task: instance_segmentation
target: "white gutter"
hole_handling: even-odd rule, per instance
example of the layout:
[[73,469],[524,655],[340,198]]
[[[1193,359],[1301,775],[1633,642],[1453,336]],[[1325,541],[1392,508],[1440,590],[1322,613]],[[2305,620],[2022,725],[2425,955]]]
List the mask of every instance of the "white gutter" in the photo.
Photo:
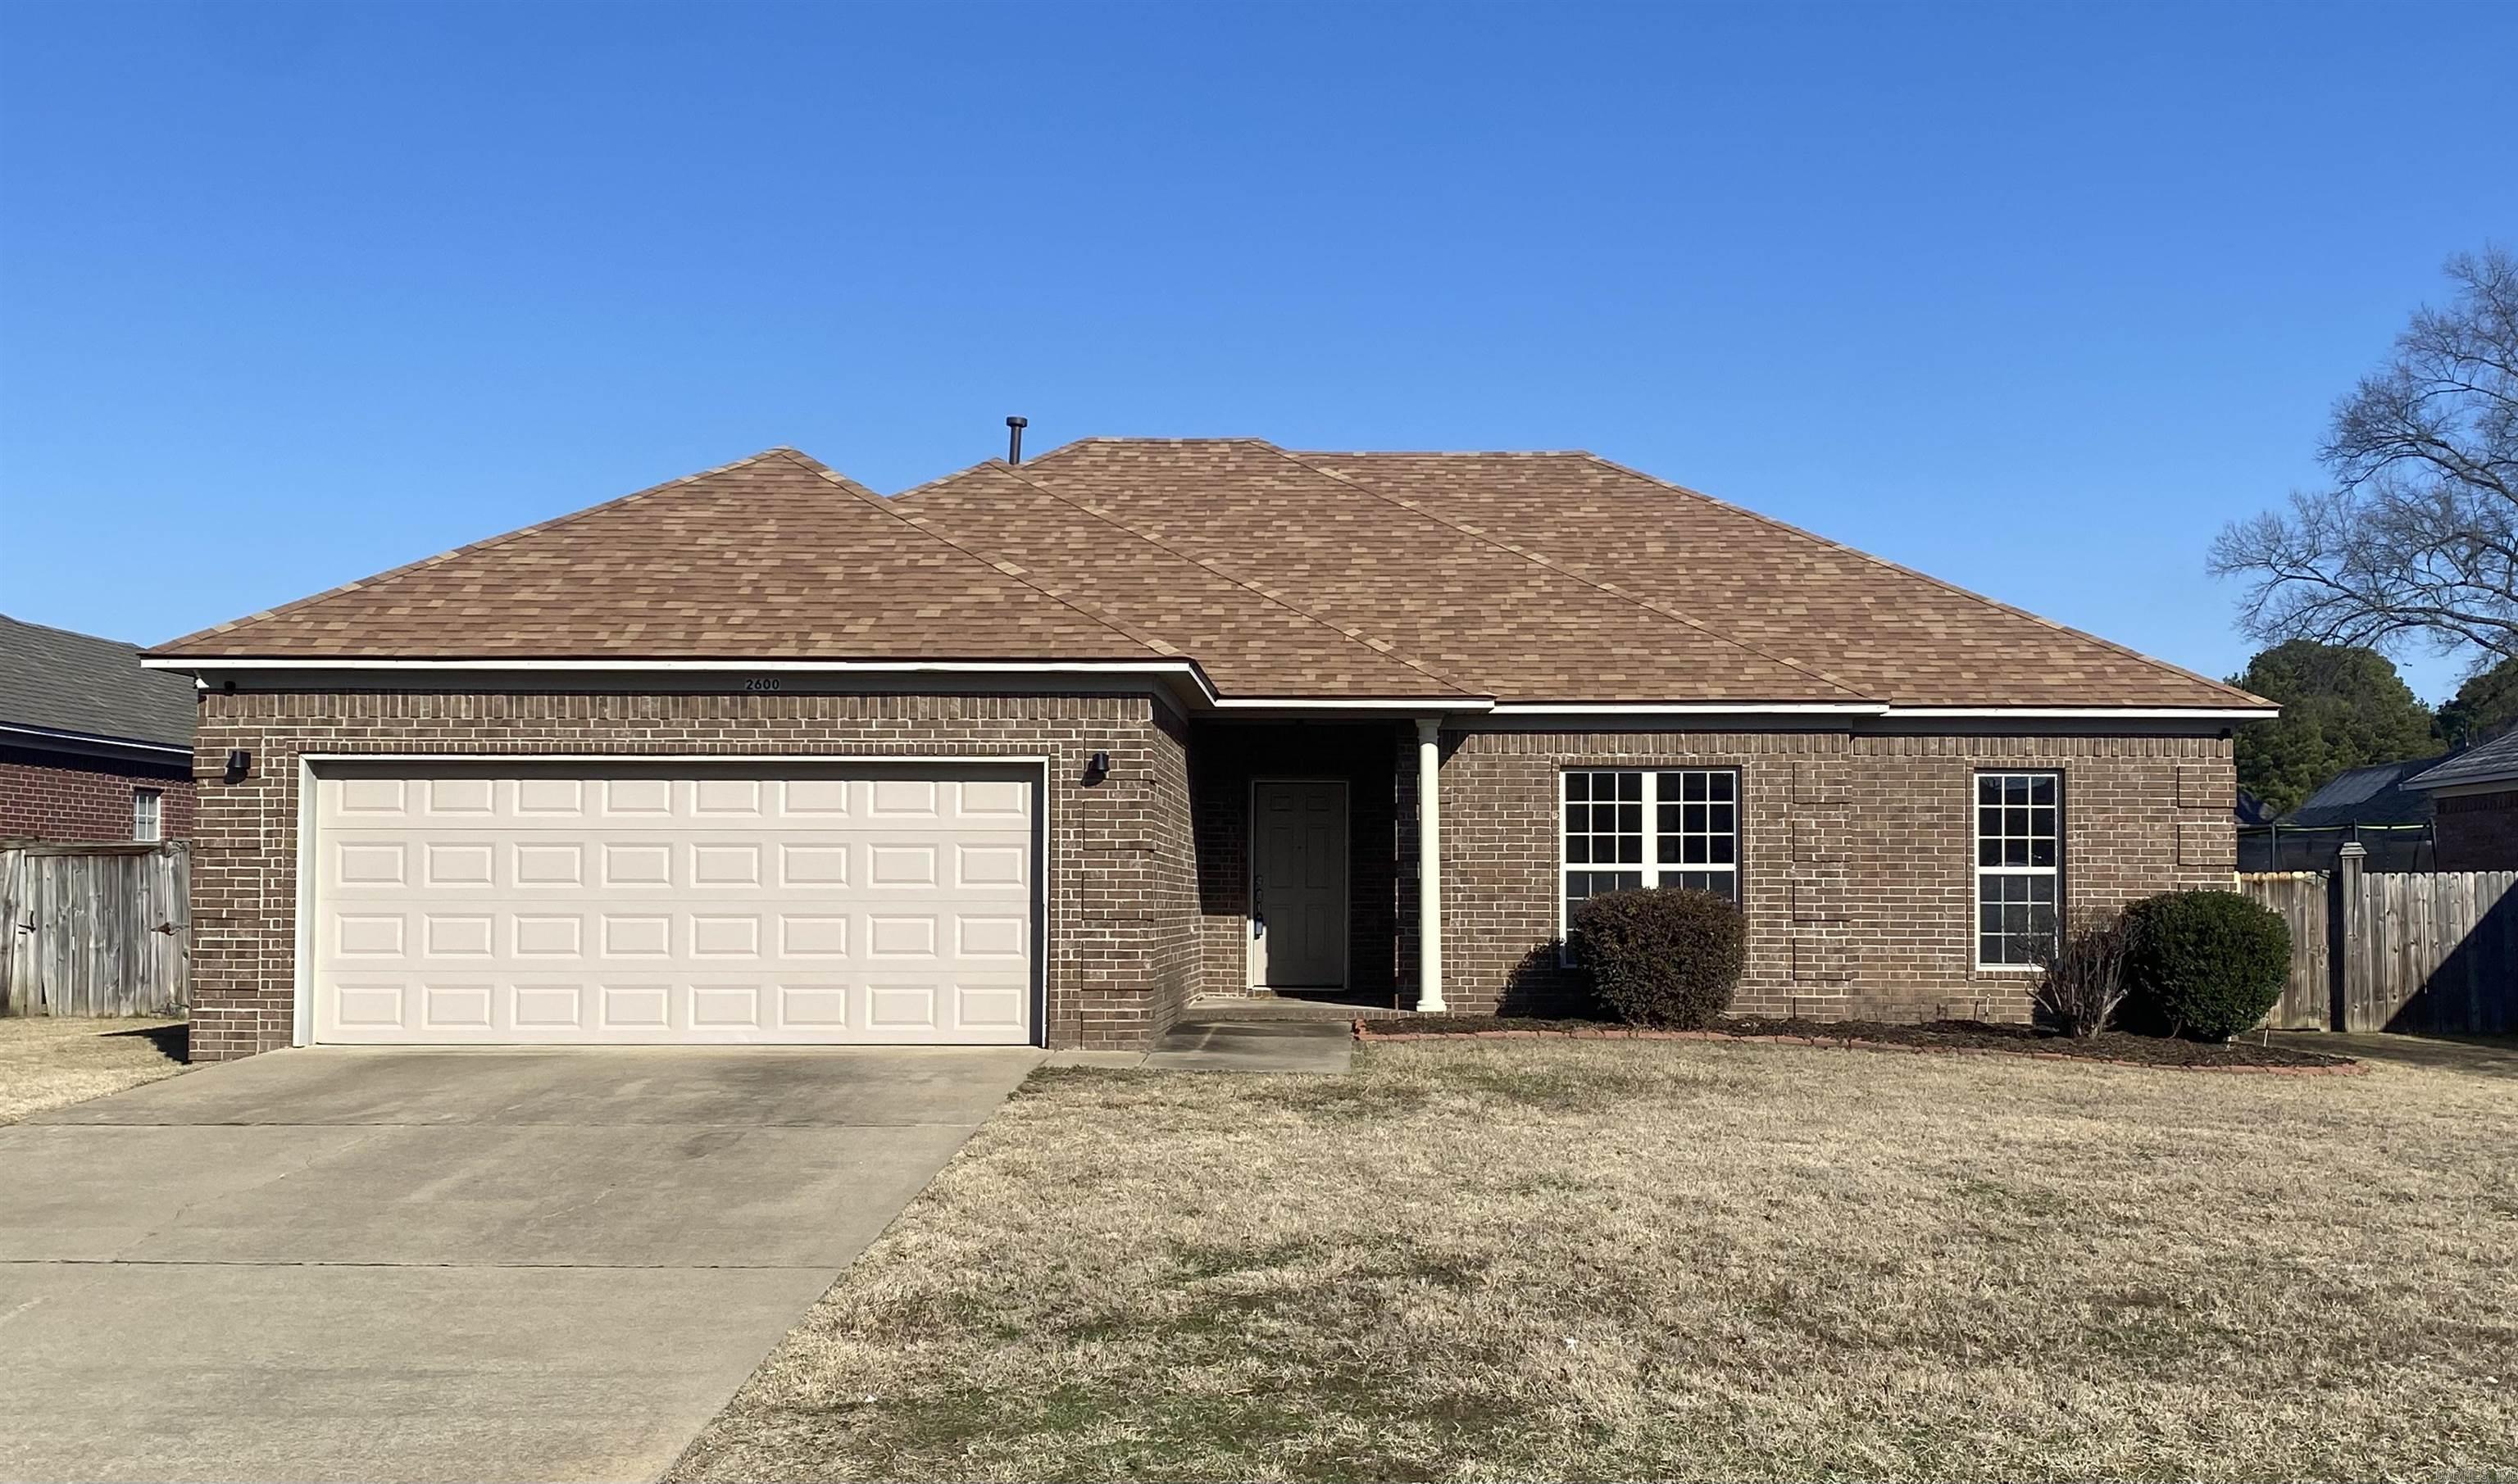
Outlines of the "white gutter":
[[189,762],[195,754],[191,745],[156,742],[63,730],[0,722],[0,742],[13,738],[27,739],[47,748],[114,756],[133,754]]
[[1492,714],[1499,716],[1686,715],[1882,715],[1893,709],[1885,703],[1867,702],[1499,702],[1493,705]]
[[147,668],[181,671],[332,670],[382,671],[426,670],[506,671],[670,671],[735,672],[769,670],[803,672],[826,671],[1064,672],[1084,670],[1180,674],[1201,674],[1195,661],[1187,658],[1037,660],[893,659],[816,659],[771,657],[738,659],[704,658],[411,657],[145,657],[140,661]]
[[2228,722],[2272,718],[2279,708],[2099,706],[1908,706],[1877,701],[1707,701],[1499,702],[1488,698],[1308,698],[1222,697],[1194,658],[1097,660],[902,660],[546,658],[487,658],[143,657],[143,667],[183,672],[476,672],[798,674],[1109,675],[1153,677],[1189,683],[1206,708],[1226,712],[1377,711],[1421,716],[1427,712],[1520,717],[1720,716],[1826,716],[1945,720],[2116,720]]
[[1151,677],[1188,682],[1208,705],[1220,699],[1201,668],[1192,659],[1033,661],[1004,660],[822,660],[765,657],[757,660],[561,658],[348,658],[145,657],[140,662],[147,668],[200,674],[207,672],[410,672],[583,673],[1113,675]]
[[1188,683],[1204,709],[1240,713],[1302,713],[1335,711],[1418,716],[1428,712],[1483,714],[1496,706],[1492,699],[1220,697],[1200,666],[1191,659],[1043,661],[985,660],[635,659],[590,658],[543,659],[502,658],[208,658],[146,657],[144,667],[198,674],[206,672],[510,673],[830,674],[1106,676],[1148,677]]
[[1890,718],[2005,720],[2012,719],[2071,719],[2237,721],[2271,719],[2279,714],[2279,707],[2151,707],[2130,706],[2047,707],[2025,706],[1975,707],[1908,706],[1891,705],[1883,709]]
[[1485,714],[1499,709],[1496,702],[1484,698],[1465,698],[1454,700],[1412,699],[1392,699],[1226,698],[1213,701],[1214,709],[1230,711],[1311,710],[1345,710],[1381,711],[1419,717],[1429,711],[1451,714]]
[[2465,793],[2506,791],[2506,785],[2518,782],[2518,768],[2507,768],[2428,784],[2418,777],[2402,784],[2405,787],[2446,796],[2458,796]]

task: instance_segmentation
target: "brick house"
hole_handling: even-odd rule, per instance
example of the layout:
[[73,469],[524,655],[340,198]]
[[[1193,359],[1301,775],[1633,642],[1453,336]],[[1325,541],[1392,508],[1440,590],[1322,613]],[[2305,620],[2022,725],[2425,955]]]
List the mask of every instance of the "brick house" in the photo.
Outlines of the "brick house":
[[1547,1008],[1572,986],[1557,948],[1569,903],[1616,886],[1685,884],[1732,895],[1750,925],[1742,1009],[1828,1016],[2021,1015],[2043,928],[2170,886],[2227,884],[2234,861],[2232,726],[2274,709],[2260,699],[1587,454],[1295,453],[1255,441],[1086,441],[1020,464],[993,461],[887,499],[793,450],[776,449],[168,644],[149,662],[203,679],[193,1045],[213,1058],[304,1041],[1002,1041],[1133,1047],[1159,1034],[1198,993],[1326,994],[1430,1009]]
[[77,842],[190,838],[194,823],[193,739],[196,708],[194,683],[183,675],[143,668],[136,646],[0,616],[0,837]]
[[2408,781],[2407,789],[2428,795],[2432,805],[2436,870],[2518,870],[2518,730],[2448,758]]

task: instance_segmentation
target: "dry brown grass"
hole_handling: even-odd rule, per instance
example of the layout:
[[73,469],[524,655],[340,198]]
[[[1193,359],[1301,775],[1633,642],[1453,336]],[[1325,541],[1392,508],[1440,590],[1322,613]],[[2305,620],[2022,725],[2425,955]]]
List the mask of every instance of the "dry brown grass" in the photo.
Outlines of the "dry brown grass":
[[2518,1471],[2518,1079],[2391,1063],[2364,1077],[2294,1079],[1700,1043],[1438,1042],[1363,1049],[1348,1080],[1070,1071],[1038,1075],[821,1302],[685,1456],[677,1479],[1949,1477],[2474,1478]]
[[11,1124],[34,1113],[121,1090],[183,1071],[183,1021],[150,1018],[35,1017],[0,1017],[0,1124]]

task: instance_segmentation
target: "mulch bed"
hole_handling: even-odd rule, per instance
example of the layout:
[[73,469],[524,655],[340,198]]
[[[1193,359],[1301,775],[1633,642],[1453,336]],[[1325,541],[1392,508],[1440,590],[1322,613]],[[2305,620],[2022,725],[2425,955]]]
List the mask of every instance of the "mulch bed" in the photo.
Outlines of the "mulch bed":
[[1445,1014],[1354,1023],[1357,1039],[1368,1042],[1463,1038],[1521,1039],[1554,1037],[1614,1039],[1741,1040],[1792,1043],[1827,1048],[1972,1055],[2009,1055],[2182,1070],[2314,1075],[2355,1074],[2366,1069],[2355,1059],[2240,1039],[2220,1044],[2110,1032],[2078,1040],[2027,1026],[1953,1019],[1920,1024],[1743,1017],[1726,1018],[1715,1028],[1697,1031],[1657,1031],[1588,1020]]

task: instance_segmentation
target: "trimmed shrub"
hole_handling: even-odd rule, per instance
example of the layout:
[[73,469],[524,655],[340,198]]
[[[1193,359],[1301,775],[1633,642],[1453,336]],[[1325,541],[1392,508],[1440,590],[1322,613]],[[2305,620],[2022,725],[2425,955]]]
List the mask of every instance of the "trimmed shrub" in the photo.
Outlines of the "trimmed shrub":
[[2039,1019],[2074,1039],[2093,1038],[2106,1029],[2130,992],[2126,971],[2136,930],[2122,917],[2066,937],[2040,955],[2041,980],[2032,999]]
[[1570,944],[1603,1009],[1629,1025],[1681,1029],[1701,1029],[1729,1006],[1745,964],[1745,931],[1741,912],[1726,897],[1692,889],[1663,888],[1612,892],[1586,899],[1573,910]]
[[2125,914],[2135,937],[2128,959],[2129,1006],[2145,1030],[2202,1040],[2223,1041],[2258,1023],[2279,998],[2288,973],[2291,948],[2287,923],[2270,908],[2226,890],[2193,890],[2165,893],[2136,902]]

